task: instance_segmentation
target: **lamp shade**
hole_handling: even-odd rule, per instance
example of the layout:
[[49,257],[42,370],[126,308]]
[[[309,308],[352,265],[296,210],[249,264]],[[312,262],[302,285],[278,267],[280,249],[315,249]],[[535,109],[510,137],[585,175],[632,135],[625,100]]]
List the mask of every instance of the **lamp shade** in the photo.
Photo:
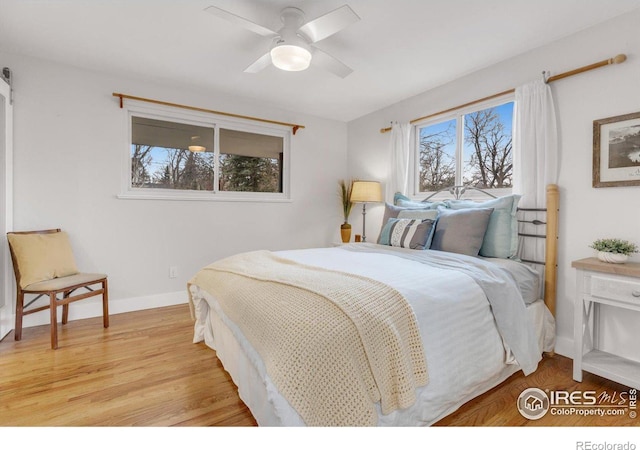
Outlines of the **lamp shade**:
[[383,198],[380,183],[376,181],[354,181],[350,198],[351,203],[382,202]]

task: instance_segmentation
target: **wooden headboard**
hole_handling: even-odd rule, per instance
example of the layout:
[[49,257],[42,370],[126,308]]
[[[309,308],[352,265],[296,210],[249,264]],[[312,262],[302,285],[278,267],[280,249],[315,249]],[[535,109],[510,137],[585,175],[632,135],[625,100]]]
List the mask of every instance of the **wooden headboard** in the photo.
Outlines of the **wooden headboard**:
[[557,290],[558,239],[559,203],[559,190],[557,185],[553,184],[548,184],[546,190],[546,211],[547,217],[545,245],[545,266],[544,287],[545,303],[550,311],[555,317]]

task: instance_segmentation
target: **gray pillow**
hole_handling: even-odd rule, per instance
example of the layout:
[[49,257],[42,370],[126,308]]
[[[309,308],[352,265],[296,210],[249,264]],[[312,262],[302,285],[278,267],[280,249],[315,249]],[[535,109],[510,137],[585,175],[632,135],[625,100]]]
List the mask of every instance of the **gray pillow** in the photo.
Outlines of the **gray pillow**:
[[482,208],[493,208],[494,210],[490,218],[483,244],[480,250],[480,255],[486,257],[507,258],[511,258],[516,256],[518,249],[518,224],[516,215],[517,211],[517,206],[521,196],[515,194],[481,202],[477,202],[466,200],[450,200],[445,202],[448,208],[455,209]]
[[473,256],[477,256],[482,245],[485,234],[493,208],[484,208],[457,210],[453,210],[440,208],[435,230],[430,249],[463,254]]

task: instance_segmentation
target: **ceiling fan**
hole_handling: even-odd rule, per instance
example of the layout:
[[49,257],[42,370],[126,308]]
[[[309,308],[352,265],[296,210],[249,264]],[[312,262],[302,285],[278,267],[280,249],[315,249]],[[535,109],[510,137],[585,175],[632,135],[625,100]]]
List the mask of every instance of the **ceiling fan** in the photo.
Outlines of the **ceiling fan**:
[[271,64],[283,70],[290,71],[299,71],[307,69],[311,62],[338,76],[344,78],[353,70],[332,56],[312,45],[340,31],[349,25],[360,20],[357,14],[347,5],[343,6],[306,23],[303,11],[294,7],[288,7],[283,9],[280,15],[283,25],[281,29],[275,31],[232,13],[214,6],[207,7],[205,11],[251,31],[265,37],[273,38],[270,50],[245,69],[244,72],[257,73]]

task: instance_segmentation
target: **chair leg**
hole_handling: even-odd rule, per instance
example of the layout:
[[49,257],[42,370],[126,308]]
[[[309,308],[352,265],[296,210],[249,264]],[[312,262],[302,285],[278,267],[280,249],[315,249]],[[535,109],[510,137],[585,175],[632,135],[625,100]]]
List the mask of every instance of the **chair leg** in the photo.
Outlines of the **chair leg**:
[[[66,324],[68,321],[68,317],[69,305],[70,304],[67,303],[63,304],[62,324]],[[63,299],[65,299],[65,300],[69,297],[69,293],[68,291],[63,293]]]
[[50,293],[50,305],[51,327],[51,348],[54,350],[58,348],[57,335],[57,302],[55,293]]
[[18,291],[16,297],[16,310],[15,325],[14,336],[16,341],[21,341],[22,331],[23,314],[24,304],[24,294],[18,286]]
[[108,282],[106,278],[102,283],[103,292],[102,296],[103,302],[103,324],[104,328],[108,328],[109,327],[109,323],[108,300]]

